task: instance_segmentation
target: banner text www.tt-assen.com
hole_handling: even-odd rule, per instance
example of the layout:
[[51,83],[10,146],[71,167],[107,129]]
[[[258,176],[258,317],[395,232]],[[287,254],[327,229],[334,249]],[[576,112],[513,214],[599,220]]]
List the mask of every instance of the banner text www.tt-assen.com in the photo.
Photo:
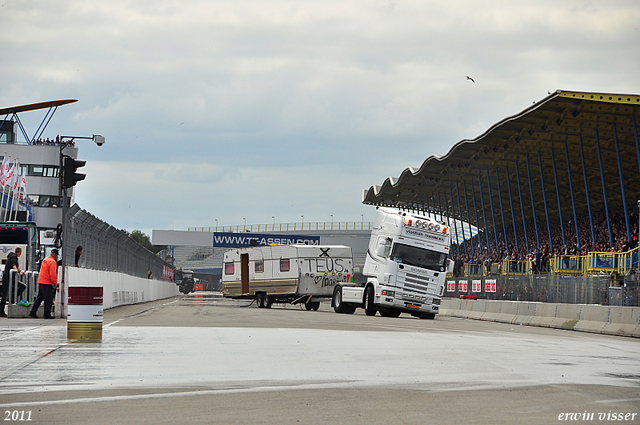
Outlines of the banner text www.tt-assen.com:
[[320,245],[320,236],[287,235],[265,234],[243,233],[230,233],[214,232],[214,247],[226,247],[235,248],[252,246],[251,240],[255,241],[253,246],[267,246],[273,244],[281,244],[286,245],[293,244]]

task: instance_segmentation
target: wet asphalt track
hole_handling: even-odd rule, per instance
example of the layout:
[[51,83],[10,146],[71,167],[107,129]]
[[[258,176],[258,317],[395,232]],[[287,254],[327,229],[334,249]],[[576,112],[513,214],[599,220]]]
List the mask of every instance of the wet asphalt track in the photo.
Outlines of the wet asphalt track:
[[[360,310],[354,315],[337,315],[324,302],[317,313],[290,306],[259,309],[249,302],[223,299],[216,294],[202,294],[106,310],[101,344],[69,344],[66,340],[66,322],[60,320],[0,319],[0,407],[8,424],[15,412],[30,412],[32,423],[431,423],[557,423],[562,413],[594,414],[594,422],[639,423],[640,403],[640,341],[636,339],[465,320],[441,316],[431,322],[403,315],[399,318],[367,317]],[[598,414],[623,413],[630,421],[598,421]]]

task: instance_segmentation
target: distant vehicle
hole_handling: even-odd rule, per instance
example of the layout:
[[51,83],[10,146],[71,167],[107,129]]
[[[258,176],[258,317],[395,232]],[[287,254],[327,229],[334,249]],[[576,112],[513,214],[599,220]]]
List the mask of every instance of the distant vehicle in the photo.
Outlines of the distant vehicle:
[[196,283],[193,274],[192,270],[187,269],[181,270],[183,269],[176,269],[176,283],[179,287],[180,292],[184,294],[188,294],[194,291],[194,287]]
[[14,252],[16,247],[21,247],[23,253],[19,259],[19,265],[21,270],[25,271],[29,270],[34,271],[38,271],[37,264],[40,260],[40,255],[38,241],[38,230],[35,222],[0,222],[0,259],[4,266],[7,257],[10,252]]
[[351,247],[339,245],[315,245],[291,244],[232,249],[224,253],[223,288],[224,297],[256,299],[259,308],[270,308],[273,303],[283,303],[304,304],[307,310],[318,310],[322,298],[331,298],[336,285],[344,285],[353,280],[353,261]]
[[362,286],[337,285],[334,291],[332,302],[335,312],[351,314],[359,307],[363,307],[367,315],[374,316],[378,311],[382,316],[397,317],[403,312],[422,318],[433,319],[438,312],[444,292],[446,273],[452,271],[454,262],[448,259],[450,248],[450,231],[446,225],[428,217],[407,212],[378,208],[374,222],[363,272],[367,282]]

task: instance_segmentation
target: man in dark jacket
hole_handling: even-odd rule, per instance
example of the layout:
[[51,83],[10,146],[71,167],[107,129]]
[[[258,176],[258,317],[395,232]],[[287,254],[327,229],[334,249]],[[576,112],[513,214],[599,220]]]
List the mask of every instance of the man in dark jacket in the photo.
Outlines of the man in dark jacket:
[[[9,289],[10,281],[10,272],[12,269],[18,271],[16,272],[21,273],[18,259],[21,255],[22,249],[19,247],[17,247],[14,252],[8,254],[2,278],[2,295],[0,301],[0,317],[6,317],[5,309],[5,305]],[[21,287],[17,289],[17,294],[15,293],[12,295],[17,299],[19,299],[25,287]]]

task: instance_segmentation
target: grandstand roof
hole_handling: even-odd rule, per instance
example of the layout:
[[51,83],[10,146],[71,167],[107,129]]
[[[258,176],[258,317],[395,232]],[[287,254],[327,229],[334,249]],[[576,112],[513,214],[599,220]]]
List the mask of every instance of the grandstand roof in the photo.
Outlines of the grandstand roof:
[[[600,165],[601,158],[608,208],[622,205],[621,175],[627,203],[640,199],[640,151],[638,147],[636,115],[640,114],[640,95],[575,92],[558,90],[532,106],[495,124],[477,138],[463,140],[455,144],[445,156],[429,156],[418,169],[406,168],[398,178],[389,177],[379,186],[372,186],[362,194],[364,204],[440,212],[440,208],[460,215],[457,196],[459,192],[463,219],[484,228],[480,202],[485,202],[485,211],[490,214],[490,200],[494,203],[495,215],[500,219],[500,192],[506,223],[512,223],[510,199],[515,210],[515,219],[522,223],[519,189],[523,200],[524,214],[527,220],[532,219],[531,198],[539,219],[544,212],[543,180],[549,216],[558,217],[557,190],[564,219],[573,218],[571,187],[573,191],[576,214],[587,213],[584,173],[586,177],[591,209],[601,209],[605,206]],[[473,209],[478,210],[478,224]]]
[[36,103],[16,106],[0,108],[0,115],[16,113],[36,110],[43,109],[60,106],[71,103],[77,102],[77,99],[65,99],[63,100],[55,100]]

